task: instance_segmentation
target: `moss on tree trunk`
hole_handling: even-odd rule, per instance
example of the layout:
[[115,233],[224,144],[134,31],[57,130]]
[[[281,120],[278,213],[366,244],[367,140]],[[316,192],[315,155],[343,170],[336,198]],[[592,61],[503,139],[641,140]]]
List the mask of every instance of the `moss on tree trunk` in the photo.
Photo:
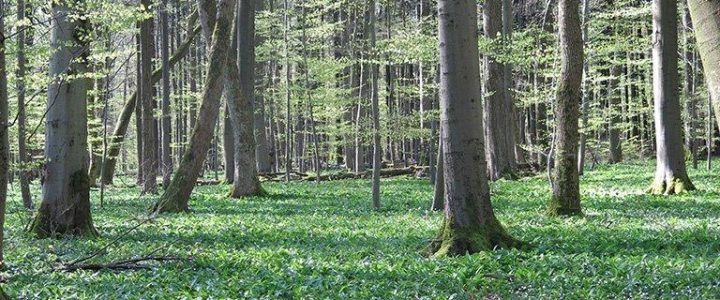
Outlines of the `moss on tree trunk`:
[[526,248],[527,244],[520,241],[510,236],[497,220],[493,220],[487,225],[480,225],[469,227],[457,227],[451,218],[446,218],[443,222],[437,237],[430,244],[427,249],[427,254],[434,257],[451,256],[457,256],[469,254],[501,248]]

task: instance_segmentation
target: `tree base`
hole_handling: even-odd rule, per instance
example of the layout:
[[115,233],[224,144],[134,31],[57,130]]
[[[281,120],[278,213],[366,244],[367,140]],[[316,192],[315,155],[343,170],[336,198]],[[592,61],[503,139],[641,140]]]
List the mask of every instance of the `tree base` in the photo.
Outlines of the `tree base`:
[[236,199],[247,197],[260,196],[265,196],[269,194],[262,188],[262,187],[258,185],[258,187],[249,191],[241,191],[235,188],[232,189],[229,194],[229,197]]
[[551,217],[570,216],[584,216],[581,208],[578,204],[577,208],[572,208],[562,204],[562,201],[553,197],[550,202],[546,211],[547,215]]
[[497,221],[491,222],[492,225],[477,226],[470,228],[454,228],[451,221],[446,219],[443,224],[437,238],[431,242],[426,249],[426,255],[434,257],[457,256],[470,254],[502,248],[500,249],[519,248],[521,249],[529,247],[526,243],[516,239],[507,234],[504,229]]
[[696,188],[688,178],[678,178],[674,177],[667,180],[658,180],[654,181],[652,185],[648,188],[646,192],[650,194],[657,195],[673,195],[696,190]]
[[86,220],[71,226],[62,226],[57,224],[53,224],[40,212],[39,212],[29,230],[34,236],[40,239],[51,238],[66,236],[87,237],[92,238],[100,235],[93,225],[91,220]]

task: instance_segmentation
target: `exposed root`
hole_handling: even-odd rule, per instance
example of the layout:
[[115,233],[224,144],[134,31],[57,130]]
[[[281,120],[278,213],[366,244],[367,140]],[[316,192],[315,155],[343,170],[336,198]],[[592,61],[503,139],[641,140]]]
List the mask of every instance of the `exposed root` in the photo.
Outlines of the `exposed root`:
[[678,178],[674,177],[667,180],[658,180],[654,181],[652,185],[648,188],[646,192],[650,194],[657,195],[670,195],[679,194],[687,192],[696,190],[696,188],[688,178]]
[[436,257],[465,255],[502,248],[504,249],[515,248],[525,249],[529,247],[529,245],[512,237],[505,232],[504,228],[496,221],[489,223],[493,225],[477,226],[470,228],[455,228],[449,220],[445,220],[437,238],[430,243],[425,251],[428,256]]

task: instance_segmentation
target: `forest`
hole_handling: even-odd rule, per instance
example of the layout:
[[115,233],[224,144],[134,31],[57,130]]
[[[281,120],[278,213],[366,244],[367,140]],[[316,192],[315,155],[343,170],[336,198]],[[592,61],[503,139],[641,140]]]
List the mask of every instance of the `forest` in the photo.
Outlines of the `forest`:
[[720,0],[14,0],[0,0],[0,299],[720,299],[720,105]]

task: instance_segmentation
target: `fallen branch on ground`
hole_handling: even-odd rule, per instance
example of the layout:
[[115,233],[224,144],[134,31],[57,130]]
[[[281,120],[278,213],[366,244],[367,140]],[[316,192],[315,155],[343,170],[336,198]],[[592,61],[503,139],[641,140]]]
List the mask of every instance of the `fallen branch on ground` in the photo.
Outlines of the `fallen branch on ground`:
[[130,270],[147,269],[151,267],[147,262],[156,261],[156,262],[175,261],[182,261],[191,260],[191,258],[187,258],[171,256],[147,256],[145,257],[123,260],[102,264],[96,263],[63,265],[55,269],[67,272],[72,272],[80,270],[90,270],[94,271],[103,270]]

